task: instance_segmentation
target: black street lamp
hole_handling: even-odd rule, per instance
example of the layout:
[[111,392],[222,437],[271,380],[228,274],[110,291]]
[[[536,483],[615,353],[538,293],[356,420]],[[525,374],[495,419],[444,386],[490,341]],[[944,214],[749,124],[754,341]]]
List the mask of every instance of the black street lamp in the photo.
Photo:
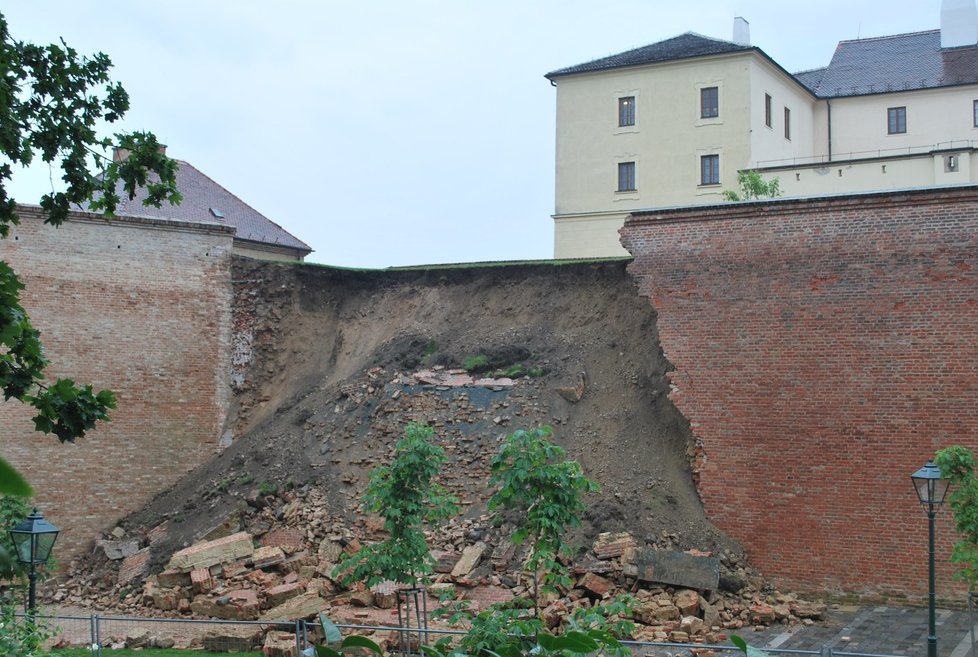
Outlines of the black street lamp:
[[27,605],[27,612],[33,616],[36,606],[36,566],[45,564],[48,560],[55,541],[60,530],[44,519],[35,507],[32,513],[10,530],[11,538],[16,550],[18,562],[29,566],[29,591]]
[[913,474],[911,478],[920,503],[925,506],[928,519],[929,533],[929,594],[928,657],[937,657],[936,616],[935,540],[935,521],[937,510],[943,503],[949,487],[950,482],[942,478],[940,469],[930,459],[926,465]]

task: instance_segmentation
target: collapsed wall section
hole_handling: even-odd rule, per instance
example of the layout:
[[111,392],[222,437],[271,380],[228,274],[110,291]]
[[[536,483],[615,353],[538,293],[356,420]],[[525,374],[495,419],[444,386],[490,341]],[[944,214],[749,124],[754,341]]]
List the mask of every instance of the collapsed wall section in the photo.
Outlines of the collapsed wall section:
[[46,371],[49,382],[61,376],[115,391],[119,402],[110,423],[102,425],[75,444],[59,444],[55,437],[34,433],[30,409],[14,400],[0,404],[0,454],[26,475],[37,494],[35,501],[48,519],[63,530],[56,550],[63,563],[81,551],[104,526],[144,505],[150,497],[211,456],[228,408],[227,364],[229,360],[231,291],[230,258],[233,228],[125,217],[107,221],[98,215],[76,212],[59,230],[42,223],[38,208],[20,207],[21,222],[0,245],[0,258],[11,265],[26,286],[20,298],[41,335],[50,364]]
[[[978,187],[971,187],[800,200],[783,200],[632,214],[621,231],[623,245],[636,257],[629,269],[657,311],[660,340],[666,357],[673,365],[671,398],[687,419],[705,451],[698,486],[709,517],[746,547],[753,565],[787,585],[815,590],[920,595],[927,590],[927,524],[908,477],[942,447],[956,443],[978,446]],[[939,594],[950,597],[954,589],[948,559],[954,536],[949,509],[938,516]]]

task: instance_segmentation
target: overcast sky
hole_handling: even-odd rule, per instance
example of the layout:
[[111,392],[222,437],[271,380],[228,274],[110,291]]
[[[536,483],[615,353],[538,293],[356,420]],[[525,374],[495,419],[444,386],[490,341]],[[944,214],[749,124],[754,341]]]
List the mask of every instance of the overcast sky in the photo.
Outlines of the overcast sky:
[[[697,2],[545,0],[424,1],[200,0],[0,0],[13,38],[47,44],[62,37],[82,53],[107,52],[114,64],[114,77],[129,90],[132,106],[122,128],[152,130],[168,147],[169,156],[189,162],[315,249],[309,261],[355,267],[551,258],[554,173],[554,92],[544,73],[688,32],[729,39],[735,14],[750,21],[751,40],[790,72],[827,65],[838,41],[938,28],[941,0],[899,0],[794,2],[750,0],[701,0]],[[19,202],[35,202],[50,186],[47,168],[16,175],[10,191]]]

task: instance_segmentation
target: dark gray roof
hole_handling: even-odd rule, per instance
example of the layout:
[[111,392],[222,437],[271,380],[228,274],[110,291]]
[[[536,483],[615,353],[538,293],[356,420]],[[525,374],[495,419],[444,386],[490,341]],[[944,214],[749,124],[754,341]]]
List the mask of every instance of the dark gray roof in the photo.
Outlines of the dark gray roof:
[[545,77],[549,79],[565,75],[633,66],[752,50],[752,46],[707,37],[691,32],[687,33],[649,45],[574,66],[560,69],[547,73]]
[[[310,247],[273,222],[187,162],[176,159],[178,169],[176,176],[177,188],[183,197],[182,203],[175,206],[165,203],[160,207],[142,205],[146,195],[145,189],[138,189],[134,198],[129,200],[119,183],[116,190],[121,200],[115,214],[177,220],[198,223],[216,223],[236,227],[235,238],[243,240],[300,250],[307,254],[312,251]],[[212,209],[223,216],[216,216]]]
[[794,76],[798,81],[810,90],[817,89],[825,72],[828,68],[826,67],[819,68],[795,73]]
[[805,73],[795,76],[819,97],[826,98],[898,92],[924,88],[944,87],[978,83],[978,46],[941,49],[939,29],[907,34],[840,42],[829,65],[821,76],[810,76]]

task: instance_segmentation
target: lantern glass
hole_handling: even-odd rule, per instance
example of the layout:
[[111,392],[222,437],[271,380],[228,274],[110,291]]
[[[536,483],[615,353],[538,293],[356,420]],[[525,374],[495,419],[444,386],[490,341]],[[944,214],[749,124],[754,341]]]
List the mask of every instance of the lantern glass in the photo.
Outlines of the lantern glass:
[[913,474],[911,478],[919,500],[922,504],[933,505],[943,504],[950,484],[948,480],[942,478],[940,468],[930,460],[926,465]]
[[16,550],[18,561],[23,564],[42,564],[48,561],[59,531],[56,527],[44,519],[42,515],[35,509],[28,517],[16,525],[10,532],[11,538]]

